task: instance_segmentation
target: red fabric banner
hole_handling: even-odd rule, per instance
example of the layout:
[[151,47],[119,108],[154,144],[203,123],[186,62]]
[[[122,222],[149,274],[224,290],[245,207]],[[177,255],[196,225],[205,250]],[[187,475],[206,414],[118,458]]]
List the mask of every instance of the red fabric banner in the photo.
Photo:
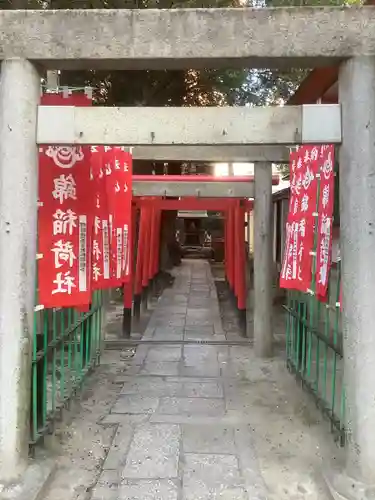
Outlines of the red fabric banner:
[[320,188],[318,213],[317,252],[316,281],[316,292],[317,296],[324,300],[327,294],[329,276],[329,272],[331,264],[332,254],[332,233],[333,221],[334,199],[334,146],[322,146],[320,149]]
[[42,205],[39,209],[39,253],[43,255],[39,265],[39,302],[46,307],[59,307],[89,304],[90,296],[89,254],[91,246],[91,201],[87,193],[87,186],[89,179],[90,162],[89,155],[85,155],[80,148],[72,148],[76,163],[70,167],[68,171],[55,163],[55,158],[49,155],[50,147],[41,147],[40,154],[39,176],[41,180],[39,188],[39,200]]
[[283,264],[280,277],[280,288],[295,289],[305,292],[311,287],[312,269],[312,253],[314,241],[314,217],[317,207],[317,176],[319,168],[319,149],[315,146],[302,146],[295,152],[291,153],[290,160],[290,172],[291,178],[289,212],[287,222]]
[[115,287],[129,281],[131,271],[129,242],[131,227],[132,179],[132,156],[121,147],[104,147],[104,168],[106,192],[107,193],[110,231],[111,267],[111,286]]
[[110,287],[112,275],[111,270],[110,243],[109,214],[108,203],[104,170],[104,146],[91,146],[92,168],[92,172],[91,181],[93,185],[92,193],[95,201],[93,230],[92,253],[92,286],[93,290],[104,289]]
[[122,152],[123,177],[124,187],[121,206],[121,213],[123,225],[123,280],[126,284],[132,281],[131,275],[132,271],[132,225],[133,221],[132,202],[132,155],[126,152]]
[[[39,206],[38,215],[39,253],[41,257],[38,263],[38,277],[39,303],[47,308],[60,307],[85,306],[90,303],[90,257],[93,204],[92,197],[87,187],[90,180],[90,160],[91,156],[89,147],[62,146],[40,146],[39,151]],[[42,97],[42,104],[53,105],[91,105],[90,100],[84,95],[75,95],[64,98],[62,95],[48,94]]]
[[[47,307],[73,307],[86,308],[91,301],[91,290],[117,286],[130,281],[132,271],[131,252],[132,156],[121,147],[96,146],[86,147],[71,147],[49,146],[40,148],[39,196],[40,200],[39,219],[39,253],[44,256],[39,262],[39,303]],[[46,94],[42,99],[42,104],[84,106],[90,105],[91,101],[83,94],[67,96],[55,94]]]

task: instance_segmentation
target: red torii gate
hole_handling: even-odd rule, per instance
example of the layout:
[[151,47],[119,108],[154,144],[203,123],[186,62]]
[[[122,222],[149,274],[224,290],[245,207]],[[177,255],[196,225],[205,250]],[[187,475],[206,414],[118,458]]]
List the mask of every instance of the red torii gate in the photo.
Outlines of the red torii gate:
[[[229,195],[225,198],[186,196],[175,199],[149,195],[150,196],[133,196],[133,228],[135,228],[137,210],[140,211],[136,265],[131,281],[124,286],[124,303],[123,336],[129,339],[131,332],[131,320],[133,300],[134,298],[134,315],[139,319],[141,298],[145,293],[159,272],[161,216],[163,210],[187,210],[191,211],[200,210],[219,211],[224,213],[225,217],[224,242],[225,254],[225,277],[235,299],[242,320],[246,320],[246,262],[245,239],[245,213],[253,210],[253,201],[246,198],[240,198]],[[221,183],[225,182],[242,183],[254,182],[254,176],[238,177],[189,176],[161,175],[134,175],[133,181],[154,183],[167,182],[190,183],[194,182]],[[136,239],[135,230],[132,231],[132,255],[134,251]],[[279,180],[279,176],[273,176],[272,183],[277,186]]]

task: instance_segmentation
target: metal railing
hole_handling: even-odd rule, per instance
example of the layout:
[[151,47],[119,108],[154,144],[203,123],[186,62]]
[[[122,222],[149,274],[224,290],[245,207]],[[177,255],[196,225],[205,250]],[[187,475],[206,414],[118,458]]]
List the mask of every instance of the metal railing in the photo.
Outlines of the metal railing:
[[31,381],[30,430],[30,441],[31,449],[44,436],[53,431],[53,424],[60,416],[62,411],[81,388],[86,376],[100,361],[102,338],[102,329],[104,320],[105,292],[99,291],[94,293],[92,303],[88,312],[83,313],[71,308],[57,309],[42,309],[35,312],[34,321]]
[[341,279],[340,262],[337,267],[331,270],[327,304],[317,300],[314,294],[306,294],[295,291],[289,291],[286,308],[287,312],[286,347],[287,361],[288,368],[302,384],[302,386],[312,394],[318,406],[331,423],[332,432],[336,435],[342,445],[344,445],[344,421],[345,399],[343,383],[343,353],[341,323],[340,298],[340,283]]

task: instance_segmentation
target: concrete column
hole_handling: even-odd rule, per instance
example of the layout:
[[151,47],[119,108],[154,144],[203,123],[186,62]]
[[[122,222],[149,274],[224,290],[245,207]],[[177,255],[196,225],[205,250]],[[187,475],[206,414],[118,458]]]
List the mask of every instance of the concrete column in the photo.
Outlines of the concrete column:
[[342,284],[343,314],[342,318],[346,396],[346,423],[348,432],[347,461],[347,473],[370,485],[375,485],[375,393],[374,389],[375,371],[375,211],[375,58],[359,57],[347,61],[341,65],[339,75],[339,94],[342,110],[343,143],[340,149],[340,223],[341,227],[340,242],[342,261]]
[[272,214],[272,165],[268,162],[257,162],[255,165],[255,189],[254,212],[254,344],[256,355],[262,357],[267,357],[272,355],[273,336],[272,325],[272,243],[273,237]]
[[36,138],[37,107],[40,97],[40,79],[38,73],[31,63],[26,60],[16,58],[3,61],[1,65],[0,100],[0,358],[0,481],[10,481],[16,479],[22,472],[27,460],[29,431],[29,410],[31,379],[31,347],[33,331],[35,284],[37,214],[37,184],[38,160]]

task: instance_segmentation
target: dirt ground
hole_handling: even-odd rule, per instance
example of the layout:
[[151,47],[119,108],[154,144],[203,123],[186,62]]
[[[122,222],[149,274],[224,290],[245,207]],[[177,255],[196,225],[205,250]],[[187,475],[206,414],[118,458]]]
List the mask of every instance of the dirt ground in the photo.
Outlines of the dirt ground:
[[[277,330],[275,356],[269,360],[258,360],[253,355],[244,357],[241,347],[232,347],[238,360],[237,368],[243,373],[243,393],[246,397],[246,411],[250,417],[256,451],[262,473],[269,492],[269,500],[328,500],[328,495],[321,474],[326,459],[340,458],[340,452],[330,433],[328,421],[324,420],[309,396],[299,386],[286,368],[282,327],[284,321],[281,308],[277,307],[275,311]],[[102,426],[101,421],[108,412],[122,386],[116,383],[118,376],[126,372],[135,351],[129,350],[125,352],[105,351],[98,369],[87,382],[81,401],[75,405],[69,422],[58,429],[55,438],[48,445],[57,459],[57,471],[43,500],[88,500],[101,472],[101,468],[115,434],[116,426]],[[224,331],[238,332],[238,318],[228,291],[221,279],[222,272],[212,271],[215,276]],[[121,316],[122,306],[113,304],[109,318],[108,331],[115,332]]]

